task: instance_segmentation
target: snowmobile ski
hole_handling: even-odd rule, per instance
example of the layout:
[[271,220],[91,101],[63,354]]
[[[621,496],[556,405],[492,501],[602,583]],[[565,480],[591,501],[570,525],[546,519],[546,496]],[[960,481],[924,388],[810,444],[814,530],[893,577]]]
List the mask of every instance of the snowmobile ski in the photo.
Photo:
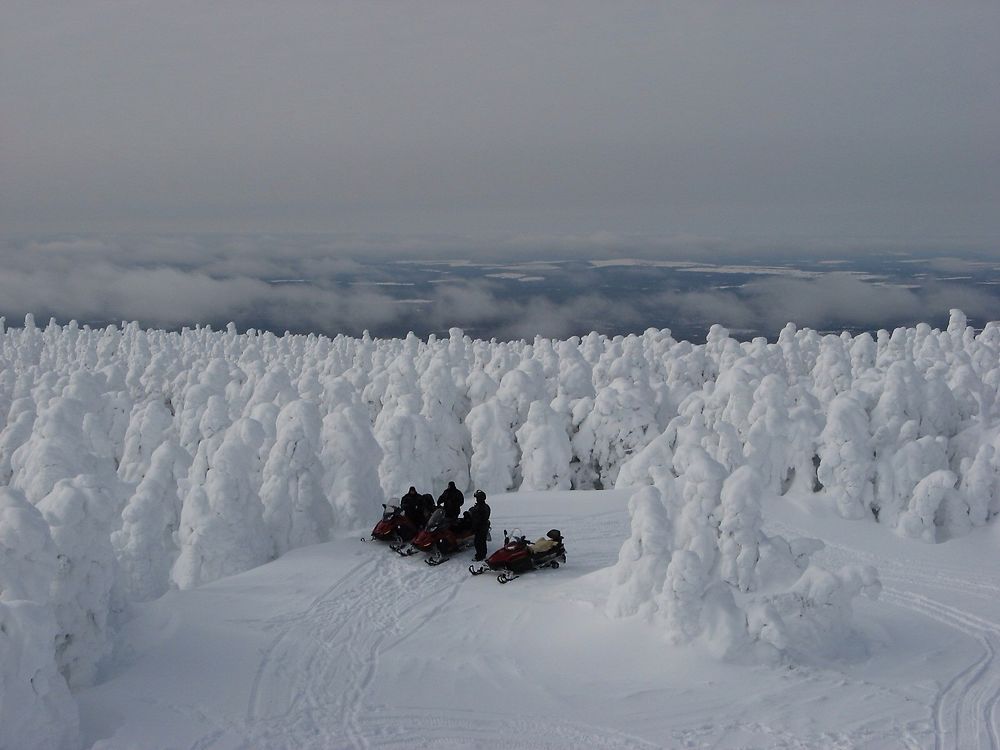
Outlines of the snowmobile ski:
[[426,558],[425,561],[429,566],[436,566],[441,564],[449,560],[451,556],[436,555]]

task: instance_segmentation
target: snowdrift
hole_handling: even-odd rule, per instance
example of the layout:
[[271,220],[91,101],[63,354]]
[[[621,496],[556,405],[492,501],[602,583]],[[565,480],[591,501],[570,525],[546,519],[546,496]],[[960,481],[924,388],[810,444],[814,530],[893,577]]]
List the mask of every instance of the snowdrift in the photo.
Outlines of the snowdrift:
[[989,522],[998,510],[995,410],[1000,373],[1000,325],[993,323],[977,334],[956,310],[944,332],[925,325],[875,335],[824,335],[786,325],[776,341],[738,342],[716,325],[700,347],[652,329],[638,336],[504,342],[473,340],[454,328],[447,338],[377,340],[199,328],[173,332],[122,327],[36,326],[30,315],[22,328],[0,330],[0,483],[5,485],[0,523],[0,554],[5,570],[29,570],[33,585],[0,570],[1,683],[12,698],[0,706],[0,744],[72,747],[76,729],[67,688],[92,684],[129,605],[258,566],[294,548],[328,539],[336,530],[369,525],[385,497],[398,497],[411,485],[436,493],[451,479],[463,490],[634,488],[631,536],[623,546],[606,607],[611,615],[659,617],[672,639],[706,638],[721,651],[831,649],[850,629],[850,599],[879,588],[872,570],[822,570],[809,563],[814,544],[765,535],[760,528],[760,502],[789,492],[806,493],[825,508],[923,542],[942,541]]

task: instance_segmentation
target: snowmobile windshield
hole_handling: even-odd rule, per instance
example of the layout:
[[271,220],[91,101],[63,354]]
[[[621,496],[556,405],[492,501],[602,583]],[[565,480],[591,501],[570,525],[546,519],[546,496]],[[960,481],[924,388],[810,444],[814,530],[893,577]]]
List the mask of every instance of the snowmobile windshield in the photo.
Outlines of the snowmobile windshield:
[[524,540],[524,535],[520,528],[515,528],[511,530],[508,536],[508,543],[513,544],[525,541]]
[[386,505],[385,510],[383,514],[383,520],[388,520],[392,518],[395,514],[399,512],[399,507],[394,505]]
[[443,508],[439,508],[434,511],[428,520],[427,525],[427,529],[431,531],[436,531],[443,526],[446,520],[445,513]]

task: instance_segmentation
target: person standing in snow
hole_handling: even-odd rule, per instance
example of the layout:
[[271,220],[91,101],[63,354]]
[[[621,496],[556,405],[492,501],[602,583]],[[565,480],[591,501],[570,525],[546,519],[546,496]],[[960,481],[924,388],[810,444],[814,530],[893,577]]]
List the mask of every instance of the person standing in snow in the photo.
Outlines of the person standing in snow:
[[446,517],[450,519],[458,519],[461,507],[464,503],[464,495],[456,486],[454,481],[450,481],[447,488],[442,492],[437,501],[437,505],[444,507]]
[[490,507],[486,502],[486,495],[482,490],[478,490],[474,493],[475,503],[463,516],[475,534],[474,540],[476,553],[474,560],[479,561],[485,560],[487,549],[486,543],[490,526]]
[[424,506],[422,497],[416,490],[414,486],[411,486],[406,494],[401,498],[400,507],[406,517],[418,528],[422,528],[426,522],[428,514],[425,514]]

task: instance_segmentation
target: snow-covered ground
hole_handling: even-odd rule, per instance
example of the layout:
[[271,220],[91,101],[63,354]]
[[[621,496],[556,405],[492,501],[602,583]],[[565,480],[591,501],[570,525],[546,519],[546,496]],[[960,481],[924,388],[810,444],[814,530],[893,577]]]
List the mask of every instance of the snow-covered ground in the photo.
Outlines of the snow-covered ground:
[[103,750],[126,748],[746,748],[999,748],[1000,650],[1000,530],[991,525],[949,542],[928,546],[888,534],[876,524],[845,520],[787,495],[764,503],[767,532],[821,537],[828,546],[815,557],[835,565],[852,562],[876,565],[884,586],[880,600],[855,603],[855,621],[864,647],[852,659],[737,663],[715,659],[696,645],[670,646],[659,627],[640,618],[611,619],[604,609],[612,567],[629,532],[628,490],[581,492],[528,492],[492,495],[494,548],[503,529],[518,526],[531,537],[559,527],[566,538],[569,561],[558,570],[534,571],[503,587],[490,576],[470,577],[468,551],[436,568],[343,533],[328,543],[293,550],[270,564],[144,604],[121,633],[117,661],[105,667],[96,685],[78,693],[85,744]]
[[[453,328],[447,338],[357,339],[198,329],[178,332],[49,324],[0,332],[0,750],[76,750],[88,746],[242,747],[521,746],[855,746],[995,747],[994,680],[996,516],[1000,515],[1000,322],[976,332],[956,309],[945,331],[928,326],[837,337],[787,325],[775,341],[739,341],[717,325],[698,346],[653,328],[637,336],[503,342],[476,340]],[[534,537],[558,526],[569,538],[570,565],[507,585],[470,577],[459,560],[435,570],[358,541],[385,502],[413,486],[435,494],[451,481],[467,493],[481,488],[494,500],[496,532],[516,523]]]

